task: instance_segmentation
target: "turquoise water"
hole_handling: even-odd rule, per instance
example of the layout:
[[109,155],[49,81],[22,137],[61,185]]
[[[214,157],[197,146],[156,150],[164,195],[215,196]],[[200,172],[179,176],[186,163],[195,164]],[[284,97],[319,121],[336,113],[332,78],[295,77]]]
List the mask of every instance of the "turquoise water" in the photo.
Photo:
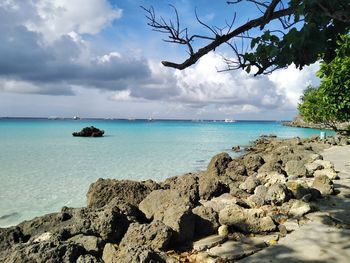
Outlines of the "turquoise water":
[[[60,210],[61,206],[84,206],[86,200],[85,196],[90,184],[100,178],[107,178],[142,180],[149,179],[159,181],[169,177],[192,171],[203,170],[213,155],[227,150],[232,156],[236,155],[230,150],[233,145],[246,145],[260,135],[273,133],[283,138],[287,138],[296,136],[305,137],[315,134],[319,134],[319,130],[285,127],[277,122],[238,122],[234,123],[212,122],[164,121],[81,120],[0,119],[0,226],[7,226],[35,216]],[[80,138],[71,136],[72,132],[91,125],[106,130],[106,136],[102,138]]]

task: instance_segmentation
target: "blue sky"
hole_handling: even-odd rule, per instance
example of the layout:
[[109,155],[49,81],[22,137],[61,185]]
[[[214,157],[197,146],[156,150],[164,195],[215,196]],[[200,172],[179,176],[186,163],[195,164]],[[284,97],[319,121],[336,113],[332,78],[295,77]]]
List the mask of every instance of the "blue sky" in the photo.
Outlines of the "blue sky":
[[239,119],[291,119],[296,113],[296,106],[302,90],[309,84],[317,84],[319,80],[315,76],[318,65],[312,65],[300,72],[292,67],[275,72],[268,76],[254,77],[241,71],[218,73],[216,69],[224,67],[222,56],[231,57],[228,49],[222,48],[204,57],[194,66],[183,71],[161,67],[160,60],[180,62],[187,56],[182,47],[163,42],[164,36],[151,30],[148,26],[141,5],[146,7],[153,6],[158,14],[166,18],[173,17],[173,11],[169,4],[176,6],[180,15],[182,25],[188,27],[191,33],[209,34],[207,30],[197,23],[193,16],[195,8],[202,20],[209,24],[221,27],[236,11],[237,17],[235,22],[237,26],[250,18],[254,18],[260,14],[255,7],[247,4],[228,6],[225,1],[216,1],[202,0],[192,1],[180,0],[176,1],[150,0],[135,1],[99,0],[3,0],[0,4],[0,116],[35,116],[39,117],[58,116],[67,117],[78,115],[84,117],[149,118],[220,119],[228,118]]

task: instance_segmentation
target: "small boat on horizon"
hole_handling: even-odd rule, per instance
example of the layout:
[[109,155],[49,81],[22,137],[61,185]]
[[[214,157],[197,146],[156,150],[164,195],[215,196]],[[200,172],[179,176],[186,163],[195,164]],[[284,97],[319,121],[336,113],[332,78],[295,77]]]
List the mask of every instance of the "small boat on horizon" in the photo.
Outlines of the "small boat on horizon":
[[148,121],[153,121],[153,119],[154,118],[150,117],[149,116]]
[[230,119],[229,119],[225,119],[224,122],[227,123],[233,123],[237,121]]
[[78,116],[75,116],[71,119],[75,120],[79,120],[82,119]]

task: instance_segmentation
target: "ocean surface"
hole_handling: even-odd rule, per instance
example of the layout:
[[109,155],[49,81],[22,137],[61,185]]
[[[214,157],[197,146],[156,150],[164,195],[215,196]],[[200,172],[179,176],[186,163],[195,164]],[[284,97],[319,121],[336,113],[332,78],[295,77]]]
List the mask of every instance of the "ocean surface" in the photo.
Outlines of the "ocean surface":
[[[0,119],[0,227],[12,225],[39,215],[59,211],[63,205],[75,207],[84,206],[86,201],[86,193],[90,184],[100,178],[107,178],[141,180],[151,179],[159,181],[168,177],[205,169],[212,156],[225,150],[233,157],[237,155],[231,151],[231,147],[237,145],[246,146],[251,141],[263,134],[275,134],[282,138],[298,137],[306,137],[320,133],[320,130],[285,127],[280,122],[242,121],[230,123],[208,121],[198,122],[189,121],[105,120],[58,120],[36,119]],[[73,137],[71,133],[91,124],[106,131],[105,136],[101,138],[85,138]]]

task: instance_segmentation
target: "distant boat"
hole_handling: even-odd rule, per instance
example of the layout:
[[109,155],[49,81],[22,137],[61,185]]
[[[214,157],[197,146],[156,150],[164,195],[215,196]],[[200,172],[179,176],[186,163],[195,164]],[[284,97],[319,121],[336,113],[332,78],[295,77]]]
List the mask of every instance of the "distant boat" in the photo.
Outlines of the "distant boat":
[[150,117],[149,116],[148,121],[153,121],[153,119],[154,118]]
[[230,119],[229,119],[225,119],[224,122],[227,123],[233,123],[237,121]]
[[74,115],[73,120],[79,120],[82,119],[78,116],[75,116]]
[[61,118],[57,116],[56,116],[51,116],[47,118],[50,120],[57,120]]

